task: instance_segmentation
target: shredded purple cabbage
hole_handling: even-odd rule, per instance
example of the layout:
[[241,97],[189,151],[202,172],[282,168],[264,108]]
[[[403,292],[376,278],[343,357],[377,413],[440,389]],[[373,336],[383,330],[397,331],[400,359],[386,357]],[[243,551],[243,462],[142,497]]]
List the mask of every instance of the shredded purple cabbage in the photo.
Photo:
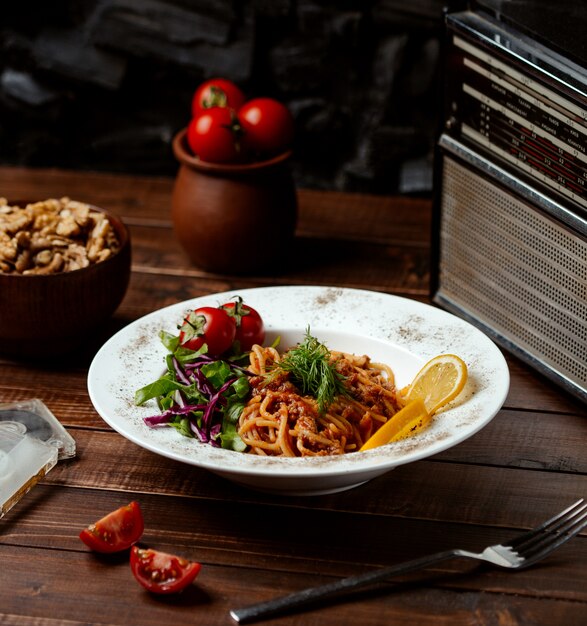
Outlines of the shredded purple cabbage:
[[215,390],[201,370],[202,362],[195,368],[191,368],[191,374],[196,383],[198,390],[203,394],[208,395],[212,395]]
[[187,385],[191,384],[188,378],[185,374],[181,366],[175,357],[173,356],[172,361],[177,380],[182,383]]
[[[175,392],[179,397],[179,403],[164,411],[160,414],[144,418],[145,424],[152,428],[167,426],[179,415],[188,415],[189,430],[201,441],[217,447],[221,445],[215,440],[222,429],[222,424],[214,422],[215,412],[226,405],[226,400],[222,395],[239,377],[234,376],[227,379],[217,391],[201,369],[203,365],[218,360],[206,355],[200,355],[195,361],[182,365],[173,355],[172,362],[173,370],[177,381],[186,386],[195,384],[200,394],[208,398],[208,402],[204,404],[194,404],[186,403],[186,395],[180,390]],[[227,362],[231,369],[252,377],[253,373],[233,363]],[[195,416],[190,415],[195,412],[201,412],[200,426],[196,421]]]
[[193,405],[187,405],[181,406],[177,405],[167,410],[160,414],[143,418],[144,422],[151,427],[164,426],[169,423],[171,418],[177,415],[185,415],[195,411],[206,409],[207,405],[203,404]]

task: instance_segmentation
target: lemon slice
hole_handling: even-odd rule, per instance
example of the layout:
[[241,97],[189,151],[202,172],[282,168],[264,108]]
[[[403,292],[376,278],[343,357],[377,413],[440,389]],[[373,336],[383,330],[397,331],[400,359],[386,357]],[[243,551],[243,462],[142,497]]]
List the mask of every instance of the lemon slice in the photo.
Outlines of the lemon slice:
[[460,357],[450,354],[443,354],[433,358],[425,364],[405,391],[403,399],[406,403],[416,399],[421,399],[424,403],[427,410],[431,415],[457,397],[465,386],[468,376],[468,371],[465,363]]
[[395,441],[405,438],[412,435],[417,431],[427,426],[431,420],[431,416],[426,409],[424,402],[418,398],[411,401],[407,404],[391,418],[365,442],[359,451],[364,451]]

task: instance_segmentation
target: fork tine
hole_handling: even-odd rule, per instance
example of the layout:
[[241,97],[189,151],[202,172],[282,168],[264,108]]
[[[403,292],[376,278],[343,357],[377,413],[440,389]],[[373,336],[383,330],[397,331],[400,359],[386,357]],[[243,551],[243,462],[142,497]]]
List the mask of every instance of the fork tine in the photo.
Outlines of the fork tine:
[[520,535],[505,543],[503,545],[516,550],[520,549],[523,545],[537,537],[543,536],[544,533],[555,529],[566,522],[567,520],[585,509],[585,500],[582,498],[553,517],[547,520],[537,527],[521,535]]
[[541,535],[536,536],[519,545],[516,550],[519,556],[524,559],[523,566],[526,567],[540,560],[565,543],[587,526],[587,502],[578,508],[571,506],[570,515],[565,519],[559,520],[551,526],[544,529]]
[[587,513],[582,515],[582,519],[575,523],[573,527],[566,530],[564,534],[552,536],[550,541],[545,542],[540,546],[536,546],[528,554],[525,558],[522,566],[525,567],[529,566],[541,560],[580,532],[584,528],[587,526]]
[[587,503],[581,509],[576,511],[566,520],[559,522],[554,526],[545,530],[542,535],[528,541],[519,548],[524,551],[534,546],[548,542],[550,538],[560,535],[566,534],[572,531],[577,525],[580,526],[582,522],[587,516]]

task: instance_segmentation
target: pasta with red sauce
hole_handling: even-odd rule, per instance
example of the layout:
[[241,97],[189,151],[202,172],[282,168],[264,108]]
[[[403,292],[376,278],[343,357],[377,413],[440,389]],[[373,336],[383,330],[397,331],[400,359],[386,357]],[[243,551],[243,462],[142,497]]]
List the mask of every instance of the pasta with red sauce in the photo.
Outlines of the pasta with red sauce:
[[282,357],[274,348],[255,345],[251,350],[249,370],[254,374],[250,379],[251,396],[241,414],[238,425],[238,433],[248,448],[249,453],[261,455],[295,457],[336,455],[359,450],[365,441],[401,408],[397,399],[393,373],[388,366],[372,362],[368,356],[357,356],[342,352],[330,351],[330,362],[343,377],[345,392],[338,395],[324,410],[320,412],[316,399],[307,395],[302,395],[285,371],[280,371],[278,366]]

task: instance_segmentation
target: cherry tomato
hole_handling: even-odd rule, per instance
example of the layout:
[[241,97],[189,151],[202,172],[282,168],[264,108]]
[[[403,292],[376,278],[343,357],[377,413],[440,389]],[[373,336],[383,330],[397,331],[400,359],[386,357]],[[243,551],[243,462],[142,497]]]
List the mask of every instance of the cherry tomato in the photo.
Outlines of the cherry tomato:
[[133,545],[130,557],[130,565],[134,576],[141,585],[151,592],[162,594],[166,594],[178,592],[191,584],[201,570],[201,563],[192,562],[184,558],[152,549],[143,549]]
[[127,549],[139,540],[144,530],[144,522],[139,503],[134,501],[129,504],[121,507],[81,531],[80,539],[94,551],[102,553],[113,553]]
[[264,323],[258,312],[253,308],[245,304],[240,296],[237,296],[237,301],[223,304],[222,307],[235,322],[236,326],[235,340],[239,342],[241,351],[244,352],[249,351],[254,344],[262,345],[265,338],[265,332]]
[[213,78],[202,83],[195,91],[192,101],[192,115],[195,117],[207,109],[214,107],[228,107],[237,110],[245,103],[245,97],[242,91],[231,81],[221,78]]
[[214,107],[201,113],[190,121],[187,130],[187,142],[191,149],[201,160],[216,163],[228,163],[240,160],[241,152],[240,139],[241,131],[239,123],[233,110],[228,108]]
[[199,350],[203,344],[207,344],[209,356],[218,356],[224,353],[231,347],[236,335],[236,326],[233,320],[224,309],[212,307],[202,307],[189,312],[180,328],[179,341],[182,346],[191,350]]
[[256,98],[245,103],[238,111],[238,116],[243,130],[243,143],[247,149],[257,153],[270,154],[277,154],[291,147],[294,134],[294,125],[292,116],[286,106],[276,100],[269,98]]

